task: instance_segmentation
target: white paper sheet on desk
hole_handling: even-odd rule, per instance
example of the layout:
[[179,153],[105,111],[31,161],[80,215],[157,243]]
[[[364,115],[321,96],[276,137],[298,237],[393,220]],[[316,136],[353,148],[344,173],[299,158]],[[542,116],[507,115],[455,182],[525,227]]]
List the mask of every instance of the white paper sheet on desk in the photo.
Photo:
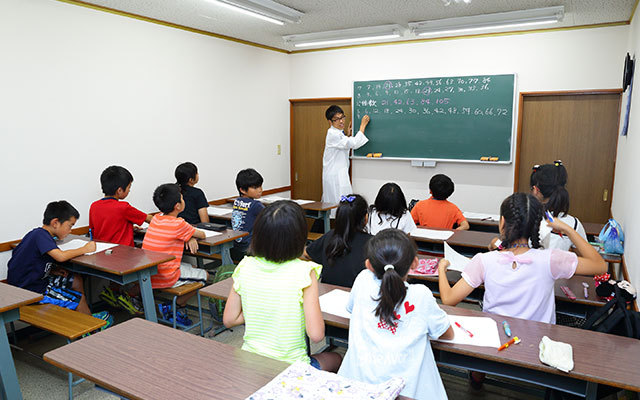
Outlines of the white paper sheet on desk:
[[[499,348],[501,344],[497,324],[495,320],[487,317],[475,317],[452,315],[448,315],[450,322],[455,334],[453,340],[437,340],[441,342],[488,347]],[[474,334],[472,338],[463,330],[454,325],[456,321],[464,328]]]
[[468,219],[468,218],[475,219],[491,221],[495,221],[495,222],[499,221],[499,215],[493,214],[478,213],[470,212],[465,211],[464,213],[463,211],[463,216]]
[[297,200],[292,200],[295,202],[300,205],[302,205],[312,203],[315,201],[311,200],[295,199]]
[[234,211],[230,208],[226,208],[210,206],[206,209],[209,215],[219,216],[223,216],[228,214]]
[[[60,245],[59,248],[64,251],[68,250],[72,250],[80,248],[86,245],[87,241],[79,239],[74,239],[66,243]],[[100,242],[96,242],[96,252],[86,253],[85,254],[89,255],[97,253],[117,246],[117,244],[108,243]]]
[[219,232],[205,229],[201,229],[205,234],[207,239],[208,238],[213,237],[215,236],[223,234],[221,233],[223,232]]
[[260,201],[267,204],[272,203],[276,201],[283,200],[290,200],[290,199],[278,196],[271,196],[267,197],[264,197],[259,199],[259,201]]
[[416,228],[411,232],[411,236],[437,240],[447,240],[453,235],[454,231],[442,230],[436,230],[421,228]]
[[330,314],[350,319],[351,314],[347,311],[346,307],[350,294],[349,292],[339,289],[335,289],[319,297],[321,311]]
[[447,242],[444,242],[444,258],[450,262],[450,267],[449,265],[448,270],[453,270],[461,272],[465,269],[466,265],[470,262],[470,258],[463,256],[449,246]]

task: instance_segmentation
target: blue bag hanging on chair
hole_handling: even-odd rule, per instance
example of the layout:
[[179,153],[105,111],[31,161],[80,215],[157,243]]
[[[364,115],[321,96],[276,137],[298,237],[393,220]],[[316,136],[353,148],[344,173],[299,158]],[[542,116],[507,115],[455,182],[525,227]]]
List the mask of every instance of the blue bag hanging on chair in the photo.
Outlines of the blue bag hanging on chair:
[[624,236],[621,225],[614,219],[612,217],[603,228],[600,233],[598,239],[603,245],[605,253],[620,254],[624,253],[623,241],[624,243]]

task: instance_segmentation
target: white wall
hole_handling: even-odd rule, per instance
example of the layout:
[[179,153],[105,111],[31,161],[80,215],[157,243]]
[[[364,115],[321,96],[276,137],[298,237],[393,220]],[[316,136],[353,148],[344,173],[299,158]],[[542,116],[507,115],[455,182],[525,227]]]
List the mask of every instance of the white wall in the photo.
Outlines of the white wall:
[[[266,189],[289,185],[289,61],[284,54],[50,0],[1,0],[0,5],[0,48],[2,52],[0,67],[0,135],[2,142],[0,165],[1,208],[0,242],[18,239],[30,229],[40,225],[44,208],[49,201],[67,198],[81,213],[77,226],[88,225],[88,209],[91,202],[101,197],[99,175],[107,165],[118,164],[127,167],[135,178],[128,201],[144,211],[157,211],[152,201],[152,191],[158,184],[175,181],[173,171],[180,162],[191,160],[200,168],[200,186],[210,200],[235,194],[235,173],[242,168],[254,167],[264,176]],[[277,144],[282,144],[282,155],[276,155]]]
[[[619,138],[618,143],[612,211],[614,218],[622,224],[626,236],[625,251],[625,259],[630,276],[631,283],[640,290],[640,208],[638,204],[640,193],[638,174],[640,168],[640,119],[640,68],[636,67],[635,72],[636,76],[634,90],[632,96],[628,136]],[[635,55],[640,61],[640,18],[635,17],[632,23],[627,47],[625,50],[629,52],[631,56]]]
[[[297,54],[291,56],[291,98],[348,97],[352,95],[353,81],[419,77],[517,73],[518,92],[541,91],[620,88],[623,59],[629,30],[627,26],[604,28],[429,42],[398,45],[380,46]],[[487,165],[452,163],[438,163],[435,168],[412,168],[409,161],[353,160],[353,188],[372,202],[380,186],[388,181],[394,181],[401,185],[407,198],[425,198],[428,194],[428,181],[434,173],[444,173],[450,176],[456,184],[456,191],[450,199],[463,209],[469,211],[497,213],[500,202],[513,191],[513,165]]]

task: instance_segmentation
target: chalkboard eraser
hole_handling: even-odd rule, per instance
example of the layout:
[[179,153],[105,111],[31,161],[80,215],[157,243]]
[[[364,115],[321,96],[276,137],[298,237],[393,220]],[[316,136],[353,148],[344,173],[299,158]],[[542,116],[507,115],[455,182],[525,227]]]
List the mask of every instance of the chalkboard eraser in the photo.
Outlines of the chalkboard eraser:
[[499,157],[490,157],[490,159],[488,160],[493,161],[499,161]]
[[369,153],[365,156],[370,158],[373,157],[373,153]]
[[374,152],[373,157],[377,158],[382,157],[382,153],[375,153]]
[[482,157],[481,156],[480,161],[489,161],[490,159],[490,157],[488,157],[484,156],[486,157]]

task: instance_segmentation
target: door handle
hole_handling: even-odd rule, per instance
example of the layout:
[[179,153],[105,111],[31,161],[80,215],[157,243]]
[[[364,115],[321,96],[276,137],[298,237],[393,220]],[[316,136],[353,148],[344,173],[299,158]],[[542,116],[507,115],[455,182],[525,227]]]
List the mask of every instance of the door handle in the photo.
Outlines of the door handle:
[[603,202],[607,202],[608,195],[608,191],[606,188],[603,193]]

